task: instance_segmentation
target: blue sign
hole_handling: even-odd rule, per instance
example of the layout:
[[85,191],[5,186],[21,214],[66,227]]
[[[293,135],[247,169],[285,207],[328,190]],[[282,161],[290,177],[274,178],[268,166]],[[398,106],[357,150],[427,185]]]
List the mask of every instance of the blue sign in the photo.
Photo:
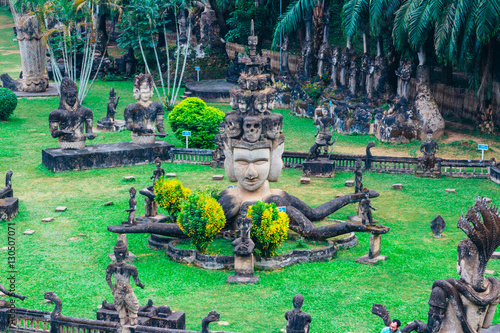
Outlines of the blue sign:
[[182,135],[187,137],[190,136],[191,136],[191,131],[184,131],[183,130]]
[[196,66],[195,69],[195,70],[200,71],[200,67]]
[[284,206],[280,206],[282,207],[277,207],[279,212],[287,213],[286,212],[286,207]]
[[478,146],[478,150],[488,150],[488,145],[486,144],[479,144]]

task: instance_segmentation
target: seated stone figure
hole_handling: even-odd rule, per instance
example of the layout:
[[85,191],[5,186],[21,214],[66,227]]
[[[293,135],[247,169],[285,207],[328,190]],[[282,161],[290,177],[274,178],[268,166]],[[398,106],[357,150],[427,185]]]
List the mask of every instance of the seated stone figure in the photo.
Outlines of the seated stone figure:
[[312,320],[312,318],[310,314],[302,311],[301,308],[303,304],[304,298],[301,294],[298,294],[293,297],[293,302],[294,310],[287,311],[285,315],[285,319],[287,320],[286,331],[288,333],[308,333],[310,324]]
[[60,91],[61,95],[59,108],[51,112],[49,116],[49,121],[51,136],[59,139],[59,145],[61,149],[84,149],[86,139],[93,140],[97,135],[92,132],[93,119],[93,115],[91,110],[85,107],[80,106],[78,99],[78,90],[76,84],[66,76],[62,81],[60,87]]
[[439,146],[432,138],[433,133],[431,129],[427,129],[427,140],[422,142],[420,148],[420,152],[423,153],[423,156],[419,158],[419,168],[423,169],[424,172],[430,172],[434,171],[436,164],[436,158],[435,156],[439,150]]
[[[138,102],[130,104],[125,108],[124,117],[126,124],[126,128],[132,132],[132,139],[135,144],[150,144],[155,142],[155,136],[164,137],[167,135],[164,130],[163,121],[164,112],[161,103],[149,100],[153,95],[153,77],[149,74],[141,74],[134,77],[134,96],[138,101]],[[154,127],[156,121],[157,134]]]
[[[426,324],[418,320],[412,322],[400,331],[406,333],[415,331],[421,333],[473,333],[480,332],[482,328],[490,327],[498,304],[500,300],[500,283],[498,279],[493,277],[484,278],[485,270],[490,257],[500,244],[500,215],[495,207],[489,207],[482,198],[477,198],[474,207],[469,209],[465,216],[460,217],[457,225],[468,237],[461,240],[458,245],[457,271],[460,276],[459,280],[452,279],[438,280],[434,282],[429,302],[428,322]],[[374,305],[377,310],[375,314],[380,316],[385,320],[390,318],[387,311],[382,305]]]

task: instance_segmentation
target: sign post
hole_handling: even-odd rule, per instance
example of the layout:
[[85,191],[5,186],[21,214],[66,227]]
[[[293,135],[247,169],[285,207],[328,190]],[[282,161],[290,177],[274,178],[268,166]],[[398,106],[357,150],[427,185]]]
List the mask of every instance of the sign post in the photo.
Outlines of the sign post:
[[199,81],[200,66],[199,68],[199,66],[195,66],[195,70],[197,71],[197,81]]
[[481,160],[484,160],[484,153],[487,149],[488,151],[488,145],[486,144],[478,144],[478,150],[481,150],[482,152],[482,156]]
[[191,135],[191,131],[184,131],[183,130],[182,135],[186,137],[186,149],[188,149],[188,137],[192,136]]

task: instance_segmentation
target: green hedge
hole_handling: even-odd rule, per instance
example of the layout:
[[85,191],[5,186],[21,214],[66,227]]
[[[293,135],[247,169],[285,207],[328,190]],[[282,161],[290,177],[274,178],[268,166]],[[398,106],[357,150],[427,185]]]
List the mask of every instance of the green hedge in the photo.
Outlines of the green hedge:
[[211,149],[215,147],[214,136],[219,133],[219,124],[224,118],[224,113],[218,109],[213,107],[207,106],[203,100],[195,97],[190,97],[185,99],[180,103],[170,112],[169,117],[170,125],[177,139],[184,141],[185,139],[182,135],[182,131],[191,131],[191,137],[189,137],[189,148],[196,148]]
[[6,88],[0,88],[0,120],[7,120],[11,114],[13,114],[14,111],[17,105],[17,97],[14,92]]

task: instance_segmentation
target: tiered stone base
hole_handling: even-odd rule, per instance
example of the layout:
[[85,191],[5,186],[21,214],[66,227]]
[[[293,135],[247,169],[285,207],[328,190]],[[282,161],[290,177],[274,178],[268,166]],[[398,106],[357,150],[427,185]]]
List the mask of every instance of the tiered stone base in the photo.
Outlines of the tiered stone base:
[[155,143],[156,139],[155,135],[138,135],[132,132],[132,142],[135,144],[142,145],[151,144]]
[[91,145],[87,146],[83,149],[75,150],[64,150],[59,148],[47,149],[42,150],[42,161],[45,167],[54,172],[62,172],[72,170],[79,170],[125,166],[147,164],[154,163],[155,158],[158,157],[164,161],[169,159],[169,151],[174,145],[159,140],[151,144],[143,145],[138,145],[131,142]]
[[62,149],[76,149],[74,150],[84,149],[85,147],[85,141],[70,142],[64,141],[59,140],[59,147]]

